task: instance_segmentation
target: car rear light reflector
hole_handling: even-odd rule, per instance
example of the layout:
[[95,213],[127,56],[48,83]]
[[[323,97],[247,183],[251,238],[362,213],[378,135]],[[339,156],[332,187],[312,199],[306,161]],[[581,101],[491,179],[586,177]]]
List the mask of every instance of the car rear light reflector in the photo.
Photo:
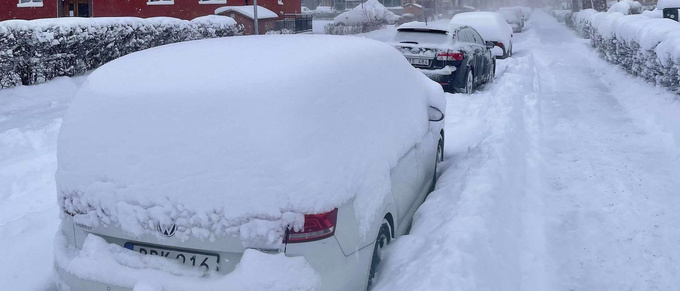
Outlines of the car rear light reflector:
[[334,235],[337,219],[337,208],[329,212],[318,214],[310,214],[304,215],[304,226],[302,230],[296,231],[292,229],[287,233],[287,237],[284,239],[284,243],[294,243],[314,241],[330,237]]
[[495,45],[501,48],[502,49],[504,49],[504,47],[503,43],[499,42],[493,42],[494,44]]
[[444,61],[454,61],[454,60],[458,61],[463,59],[463,53],[459,51],[447,51],[445,52],[439,53],[437,56],[437,60]]

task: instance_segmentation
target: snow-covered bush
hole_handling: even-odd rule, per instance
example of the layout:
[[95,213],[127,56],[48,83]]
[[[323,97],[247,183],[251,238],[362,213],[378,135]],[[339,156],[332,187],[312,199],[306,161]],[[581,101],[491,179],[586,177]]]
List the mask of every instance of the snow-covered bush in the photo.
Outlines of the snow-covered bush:
[[270,30],[265,33],[267,35],[272,35],[289,34],[295,34],[295,31],[285,28],[284,28],[280,30]]
[[652,18],[642,15],[626,15],[616,12],[603,13],[589,9],[573,14],[574,29],[584,37],[590,38],[592,46],[600,52],[606,60],[619,65],[630,73],[641,77],[658,85],[664,86],[673,91],[680,93],[680,29],[680,23],[666,19]]
[[634,14],[640,14],[642,11],[642,5],[637,1],[627,0],[623,0],[619,2],[617,2],[612,4],[607,11],[608,12],[617,12],[621,13],[625,15]]
[[147,48],[176,42],[199,39],[238,35],[242,31],[233,19],[225,16],[205,16],[189,21],[165,17],[144,19],[128,17],[114,18],[68,18],[27,20],[11,20],[0,22],[0,89],[21,84],[28,85],[43,82],[59,76],[70,76],[79,75],[98,67],[118,57]]
[[385,24],[381,22],[366,22],[361,24],[349,25],[343,25],[330,23],[324,26],[325,34],[332,35],[351,35],[368,32],[384,28]]

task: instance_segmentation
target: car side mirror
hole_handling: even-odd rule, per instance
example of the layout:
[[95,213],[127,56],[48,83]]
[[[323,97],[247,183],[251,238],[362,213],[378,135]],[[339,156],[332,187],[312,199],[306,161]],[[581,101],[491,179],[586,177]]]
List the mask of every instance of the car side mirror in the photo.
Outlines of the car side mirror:
[[428,111],[429,121],[434,122],[438,122],[443,120],[444,118],[444,113],[439,109],[435,107],[431,106],[429,106]]
[[495,45],[494,43],[490,41],[486,41],[486,48],[488,49],[492,49],[496,46]]

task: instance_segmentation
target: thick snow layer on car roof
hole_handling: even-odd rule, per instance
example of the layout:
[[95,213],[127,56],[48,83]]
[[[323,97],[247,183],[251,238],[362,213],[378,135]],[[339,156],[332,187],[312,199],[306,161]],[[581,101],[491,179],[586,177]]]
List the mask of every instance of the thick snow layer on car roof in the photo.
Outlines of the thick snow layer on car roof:
[[178,235],[211,238],[233,232],[251,219],[300,223],[301,214],[325,212],[352,200],[361,229],[366,232],[389,191],[390,167],[425,135],[429,125],[427,108],[430,104],[443,108],[445,102],[441,87],[413,68],[398,51],[384,43],[356,37],[298,35],[293,36],[255,36],[205,40],[168,45],[134,53],[102,66],[90,75],[69,108],[59,137],[57,183],[60,205],[75,215],[76,222],[87,224],[114,223],[135,236],[153,232],[155,223],[172,219],[178,226]]
[[506,22],[501,14],[493,12],[468,12],[464,13],[461,13],[454,15],[450,22],[453,24],[469,25],[479,32],[480,35],[487,41],[500,41],[506,43],[510,41],[512,30]]

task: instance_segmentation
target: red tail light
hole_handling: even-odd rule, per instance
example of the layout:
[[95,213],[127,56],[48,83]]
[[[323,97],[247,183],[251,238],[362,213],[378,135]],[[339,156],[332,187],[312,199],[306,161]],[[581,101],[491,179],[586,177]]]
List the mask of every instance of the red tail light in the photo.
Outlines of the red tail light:
[[285,243],[293,243],[306,242],[318,240],[333,236],[335,231],[337,219],[337,208],[329,212],[320,214],[312,214],[304,216],[305,220],[303,229],[299,231],[294,231],[291,229],[284,240]]
[[437,60],[444,61],[454,61],[454,60],[458,61],[463,59],[463,53],[459,51],[447,51],[445,52],[439,53],[437,56]]
[[494,44],[495,45],[501,48],[501,49],[505,49],[503,43],[499,42],[493,42]]

